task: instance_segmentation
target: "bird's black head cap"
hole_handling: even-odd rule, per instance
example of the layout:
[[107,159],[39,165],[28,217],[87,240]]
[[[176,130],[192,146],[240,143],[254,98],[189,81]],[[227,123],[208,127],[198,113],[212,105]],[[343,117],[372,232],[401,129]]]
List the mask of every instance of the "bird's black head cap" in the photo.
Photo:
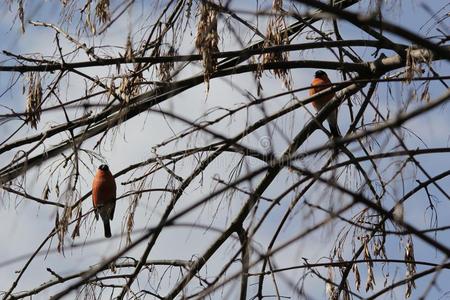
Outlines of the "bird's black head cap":
[[317,70],[315,73],[315,77],[317,78],[327,76],[327,74],[322,70]]
[[99,169],[104,171],[108,171],[109,169],[108,165],[104,164],[103,164],[99,166]]

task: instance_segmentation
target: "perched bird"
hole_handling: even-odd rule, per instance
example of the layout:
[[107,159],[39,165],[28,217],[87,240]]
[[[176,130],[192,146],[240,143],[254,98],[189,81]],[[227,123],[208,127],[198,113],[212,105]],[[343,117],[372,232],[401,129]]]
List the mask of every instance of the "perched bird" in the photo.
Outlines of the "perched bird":
[[[321,70],[316,71],[310,87],[309,94],[311,96],[321,91],[330,87],[331,82],[325,72]],[[335,137],[340,137],[341,135],[338,127],[337,120],[337,109],[327,116],[327,120],[329,124],[331,134]],[[317,99],[312,102],[313,105],[318,112],[335,96],[335,92],[323,95]]]
[[92,187],[92,197],[95,214],[96,219],[98,220],[98,216],[100,213],[104,226],[104,233],[106,238],[111,237],[110,220],[113,220],[114,213],[115,209],[116,195],[116,185],[115,180],[108,167],[106,164],[101,164],[98,169],[93,180]]

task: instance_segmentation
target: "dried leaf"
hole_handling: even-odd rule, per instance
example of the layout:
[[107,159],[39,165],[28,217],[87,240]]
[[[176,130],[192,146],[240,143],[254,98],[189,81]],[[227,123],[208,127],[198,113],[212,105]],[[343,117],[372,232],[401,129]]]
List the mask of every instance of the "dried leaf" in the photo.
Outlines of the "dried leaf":
[[355,277],[355,285],[357,290],[359,291],[361,283],[361,279],[359,271],[357,264],[353,264],[352,269],[354,273]]
[[129,74],[124,75],[118,89],[119,94],[123,100],[127,103],[134,97],[138,95],[141,91],[141,87],[140,83],[144,81],[144,79],[142,75],[142,73],[137,74],[131,73],[127,73]]
[[115,85],[115,81],[113,77],[111,80],[110,86],[109,84],[107,96],[108,102],[109,102],[111,96],[115,94],[116,87]]
[[57,198],[59,198],[60,194],[59,184],[57,183],[56,182],[55,189],[55,190]]
[[[68,227],[72,213],[72,209],[68,206],[65,206],[62,217],[57,220],[55,224],[56,224],[56,233],[58,238],[58,242],[57,251],[64,254],[64,246],[65,236],[68,230]],[[58,213],[57,216],[58,218]]]
[[368,275],[367,273],[366,288],[365,286],[366,293],[369,289],[373,290],[374,289],[375,281],[373,270],[373,263],[371,257],[370,251],[368,245],[368,238],[364,238],[362,239],[364,246],[364,258],[367,262],[367,269]]
[[80,236],[80,229],[82,217],[82,209],[80,205],[78,211],[77,216],[77,220],[71,236],[73,240],[74,239],[79,236]]
[[48,184],[48,182],[44,188],[42,195],[42,198],[46,200],[48,200],[50,192],[50,189]]
[[330,300],[331,299],[332,299],[334,295],[335,291],[335,286],[330,283],[330,282],[334,282],[334,272],[332,267],[328,267],[328,281],[326,284],[326,292]]
[[57,228],[59,225],[59,212],[57,209],[56,213],[55,222],[54,226],[55,224],[55,228]]
[[21,29],[22,33],[25,33],[25,29],[24,14],[23,0],[19,0],[18,6],[19,4],[18,10],[18,14],[20,21],[21,25]]
[[415,60],[411,54],[411,48],[408,48],[406,52],[405,74],[404,78],[406,83],[410,83],[412,78],[414,77]]
[[110,264],[109,267],[111,271],[113,274],[117,274],[117,268],[115,263],[114,262]]
[[131,244],[131,236],[134,226],[134,218],[138,202],[139,197],[137,196],[135,197],[134,197],[130,204],[128,211],[129,211],[127,218],[126,228],[127,230],[127,234],[126,239],[127,245]]
[[[405,261],[409,261],[406,264],[407,271],[406,272],[406,278],[409,279],[415,275],[416,273],[416,267],[414,253],[414,248],[411,236],[407,242],[407,243],[405,247],[405,253],[404,257]],[[409,280],[406,285],[405,298],[409,298],[411,296],[412,290],[412,289],[417,287],[416,286],[414,280]]]
[[[406,51],[405,75],[404,78],[406,83],[410,83],[416,74],[419,78],[424,72],[423,67],[422,69],[421,63],[426,63],[431,66],[432,59],[432,55],[427,51],[425,56],[422,51],[418,52],[414,47],[409,47]],[[412,55],[412,51],[415,51],[414,55]]]
[[124,56],[127,61],[132,61],[134,59],[134,55],[133,51],[132,44],[131,36],[129,34],[127,37],[126,48]]
[[373,290],[376,283],[375,282],[373,270],[372,266],[368,266],[368,274],[366,282],[366,287],[365,289],[366,293],[369,289]]
[[397,202],[395,206],[393,212],[393,216],[395,221],[397,221],[401,223],[403,223],[404,217],[404,207],[402,202]]
[[428,102],[430,102],[431,96],[430,98],[429,89],[430,81],[427,81],[425,84],[424,88],[421,94],[421,100]]
[[91,1],[88,1],[85,6],[84,10],[82,11],[86,14],[85,25],[87,27],[88,27],[92,34],[95,34],[96,32],[95,20],[94,23],[91,19]]

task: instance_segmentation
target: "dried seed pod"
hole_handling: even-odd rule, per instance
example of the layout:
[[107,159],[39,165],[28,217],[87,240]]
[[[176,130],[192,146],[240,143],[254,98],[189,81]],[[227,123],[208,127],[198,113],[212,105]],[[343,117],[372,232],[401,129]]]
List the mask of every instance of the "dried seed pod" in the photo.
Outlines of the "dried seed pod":
[[404,207],[402,202],[398,202],[394,207],[393,214],[394,220],[399,222],[402,223],[403,223],[404,217]]
[[44,189],[42,193],[42,197],[44,200],[48,200],[49,199],[50,189],[48,183],[47,183],[44,188]]
[[[428,52],[418,51],[413,45],[406,50],[406,56],[405,73],[404,78],[406,83],[410,83],[416,74],[419,78],[424,72],[424,70],[421,64],[424,63],[431,65],[432,60],[433,58],[431,53]],[[414,51],[414,54],[411,53]]]
[[430,81],[427,81],[424,86],[423,91],[422,91],[420,99],[427,102],[430,102],[431,99],[429,91]]
[[23,0],[19,0],[18,5],[19,5],[18,10],[18,15],[21,25],[21,29],[22,33],[25,33],[25,24],[24,17],[25,13],[24,11]]
[[[171,72],[174,68],[175,65],[173,61],[168,61],[160,64],[158,70],[158,76],[162,82],[170,82],[171,80]],[[169,50],[167,51],[166,56],[172,56],[176,55],[176,52],[174,47],[170,46]]]
[[120,84],[118,88],[118,92],[121,97],[124,101],[125,103],[129,103],[130,99],[136,96],[140,93],[141,89],[141,87],[140,83],[144,81],[144,79],[141,72],[137,74],[131,73],[127,73],[129,74],[124,75]]
[[[275,15],[269,21],[266,34],[266,40],[263,47],[289,45],[289,39],[287,33],[284,29],[287,27],[284,19],[282,5],[283,7],[283,0],[273,0],[272,11]],[[263,55],[263,63],[265,64],[269,63],[284,62],[288,62],[288,56],[286,52],[277,51],[279,52],[269,52]],[[289,88],[291,80],[290,81],[288,70],[284,68],[280,68],[278,69],[274,69],[273,72],[278,78],[282,79],[285,85]]]
[[368,266],[367,271],[368,271],[366,283],[366,289],[365,287],[366,293],[369,289],[373,290],[376,283],[375,282],[374,274],[373,272],[373,268],[372,266]]
[[42,90],[41,84],[41,80],[38,73],[32,72],[29,76],[29,80],[27,98],[26,113],[27,111],[27,122],[32,128],[37,129],[37,123],[39,122],[41,114]]
[[197,30],[195,44],[196,48],[202,56],[202,60],[204,71],[204,80],[206,84],[207,90],[209,92],[209,84],[210,78],[212,74],[216,69],[217,59],[213,55],[214,53],[219,51],[218,46],[219,36],[217,30],[217,12],[215,8],[210,3],[206,2],[202,2],[200,6],[200,10],[199,19],[197,25]]
[[107,98],[109,102],[110,97],[114,95],[115,93],[116,88],[115,83],[115,78],[113,78],[112,77],[111,82],[108,88]]
[[75,224],[74,228],[71,235],[71,237],[74,241],[75,238],[80,236],[80,231],[82,216],[82,207],[80,206],[78,206],[77,211],[78,209],[76,220],[77,220]]
[[133,231],[135,218],[135,214],[138,203],[138,197],[134,197],[130,204],[130,205],[127,211],[128,213],[126,219],[126,244],[128,245],[132,243],[131,236],[131,235]]
[[127,61],[132,61],[134,59],[134,55],[133,51],[132,44],[131,36],[129,34],[127,37],[126,48],[124,56]]
[[368,245],[368,238],[363,238],[364,248],[364,258],[367,262],[367,274],[366,287],[365,286],[366,293],[369,289],[373,290],[376,283],[375,281],[373,269],[373,264],[370,252]]
[[98,0],[96,6],[95,10],[95,14],[98,19],[98,23],[103,24],[109,22],[111,18],[110,7],[110,1],[108,0]]
[[[404,257],[405,261],[409,261],[406,264],[407,271],[406,272],[406,278],[410,279],[410,278],[416,274],[416,267],[414,253],[414,249],[413,242],[411,237],[409,237],[407,243],[405,247],[405,253]],[[409,298],[411,295],[413,287],[414,288],[416,288],[414,280],[409,280],[406,285],[405,298]]]
[[72,210],[69,206],[65,206],[61,218],[59,218],[59,214],[56,215],[55,225],[58,239],[58,242],[57,251],[61,253],[64,253],[64,243],[66,234],[68,231],[68,227],[70,220],[72,216]]
[[335,291],[335,286],[330,283],[330,282],[334,282],[334,272],[332,267],[328,267],[328,281],[326,284],[326,292],[329,298],[329,299],[333,299]]
[[361,283],[361,279],[359,271],[357,264],[353,264],[352,269],[354,273],[355,277],[355,285],[357,290],[359,291]]

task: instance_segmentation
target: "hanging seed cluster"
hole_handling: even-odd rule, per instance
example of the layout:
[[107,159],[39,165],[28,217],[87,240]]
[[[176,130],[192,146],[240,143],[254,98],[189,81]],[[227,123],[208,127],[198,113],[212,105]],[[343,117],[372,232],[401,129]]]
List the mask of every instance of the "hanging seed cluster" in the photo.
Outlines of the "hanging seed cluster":
[[28,86],[27,101],[26,107],[27,117],[27,122],[32,128],[37,129],[37,123],[39,122],[41,114],[42,90],[41,84],[41,80],[38,73],[30,73],[29,78]]
[[128,103],[131,99],[139,94],[141,90],[140,85],[141,82],[143,82],[143,78],[141,73],[135,74],[130,74],[132,73],[128,74],[127,74],[123,77],[118,89],[119,94],[124,102]]
[[[142,72],[136,72],[130,71],[123,75],[120,84],[118,88],[118,92],[124,102],[127,103],[131,100],[130,99],[138,95],[141,91],[141,84],[144,80]],[[134,61],[135,55],[132,45],[132,41],[130,36],[128,36],[126,44],[126,48],[124,56],[128,61]],[[111,90],[115,89],[115,85],[111,85]]]
[[22,33],[25,33],[25,23],[24,19],[25,13],[23,4],[23,0],[19,0],[18,5],[19,3],[18,11],[18,15],[21,25],[21,29]]
[[332,267],[328,267],[327,277],[328,281],[326,283],[326,294],[328,295],[328,299],[332,299],[332,298],[335,293],[335,287],[332,283],[334,282],[334,272]]
[[219,36],[217,30],[217,12],[212,5],[207,2],[205,2],[200,5],[200,10],[199,19],[197,25],[197,31],[195,43],[196,48],[202,56],[202,60],[204,71],[204,80],[207,87],[207,92],[209,89],[209,82],[211,75],[216,69],[217,58],[212,57],[214,53],[219,51],[218,46]]
[[[172,78],[171,72],[172,72],[176,64],[172,61],[168,61],[160,64],[158,69],[158,76],[161,81],[166,82],[170,82]],[[165,55],[168,56],[172,56],[176,55],[176,52],[174,47],[170,46],[170,47]],[[159,53],[156,54],[159,55]]]
[[[289,40],[287,34],[287,32],[283,30],[287,27],[284,19],[283,12],[283,0],[273,0],[272,10],[273,16],[269,21],[266,34],[265,47],[276,46],[280,46],[289,44]],[[272,51],[264,54],[263,59],[263,64],[281,62],[285,62],[289,59],[286,53],[281,51]],[[276,76],[284,80],[286,86],[289,86],[289,78],[287,70],[284,68],[277,69],[272,70]]]
[[373,264],[372,259],[369,248],[369,238],[367,237],[362,239],[362,240],[364,247],[364,258],[367,262],[367,276],[365,290],[366,292],[370,290],[374,290],[374,287],[376,283],[373,268]]
[[98,0],[95,9],[95,14],[100,24],[104,24],[110,21],[111,17],[110,10],[110,1],[108,0]]
[[58,240],[57,251],[60,253],[64,253],[65,237],[68,230],[69,223],[72,216],[72,210],[69,206],[65,206],[64,210],[61,217],[59,217],[59,213],[57,212],[55,220],[56,236],[57,234]]
[[134,58],[134,52],[133,50],[131,36],[129,35],[128,34],[127,38],[125,50],[125,52],[124,56],[127,61],[132,61]]
[[414,248],[411,236],[406,243],[405,250],[404,258],[406,262],[407,261],[406,265],[407,269],[406,274],[406,278],[409,279],[406,286],[405,297],[405,298],[409,298],[411,296],[412,290],[416,288],[415,281],[414,283],[413,277],[416,273],[416,266],[414,254]]

